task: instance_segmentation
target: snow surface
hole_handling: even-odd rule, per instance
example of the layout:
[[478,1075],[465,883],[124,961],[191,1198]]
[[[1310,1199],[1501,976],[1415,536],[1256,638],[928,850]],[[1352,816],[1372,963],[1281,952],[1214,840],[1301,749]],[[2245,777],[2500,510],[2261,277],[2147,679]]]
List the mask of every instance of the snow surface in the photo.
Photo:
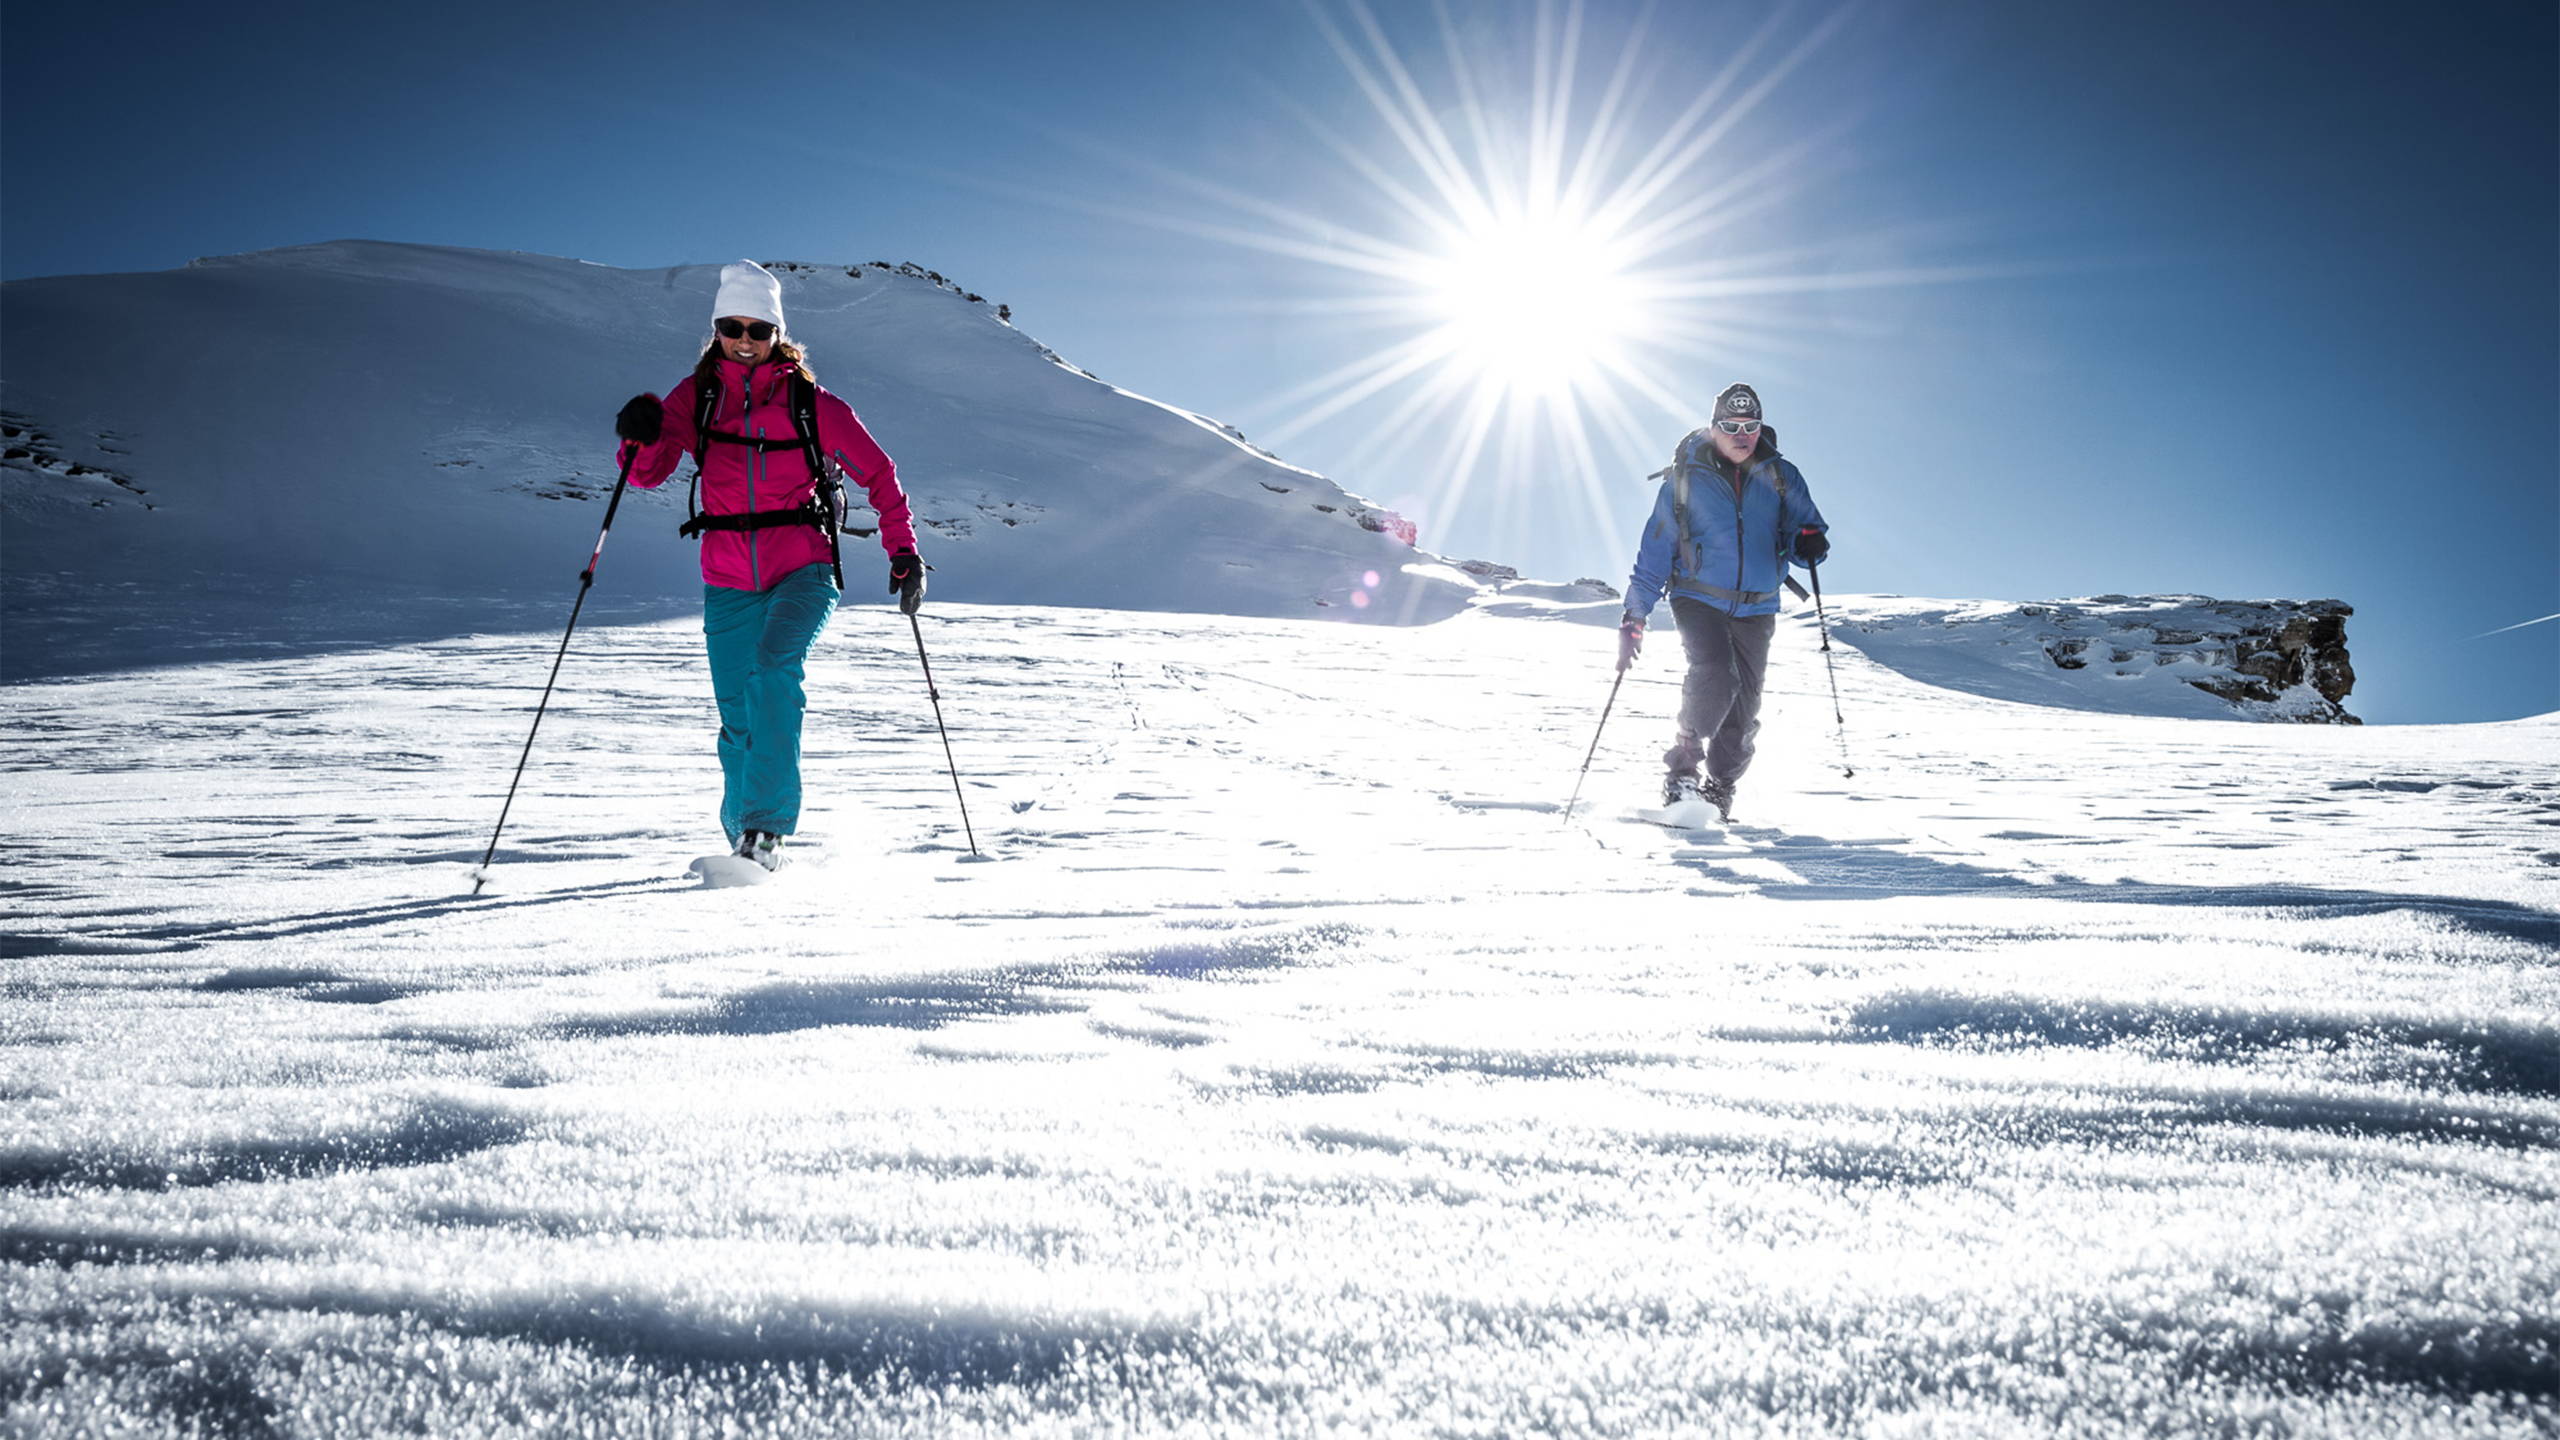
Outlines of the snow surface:
[[2027,706],[1932,687],[1841,650],[1847,781],[1810,622],[1781,621],[1763,749],[1728,833],[1678,834],[1619,818],[1652,792],[1677,672],[1654,655],[1628,677],[1574,821],[1559,814],[1607,691],[1607,635],[1480,614],[1411,630],[1115,611],[928,605],[924,623],[985,864],[969,864],[906,626],[880,605],[847,609],[812,661],[809,816],[785,871],[754,889],[699,890],[683,865],[717,842],[711,708],[691,621],[582,629],[484,896],[468,894],[557,631],[323,652],[280,635],[260,657],[14,685],[3,692],[10,812],[0,1035],[0,1414],[15,1434],[2547,1435],[2560,1411],[2560,718],[2437,728],[2243,726]]

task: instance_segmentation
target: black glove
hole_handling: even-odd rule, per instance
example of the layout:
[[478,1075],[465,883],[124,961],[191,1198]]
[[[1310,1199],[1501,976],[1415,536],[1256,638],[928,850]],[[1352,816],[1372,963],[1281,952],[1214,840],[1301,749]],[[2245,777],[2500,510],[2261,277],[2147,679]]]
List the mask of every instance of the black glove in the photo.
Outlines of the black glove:
[[618,413],[615,428],[618,437],[644,445],[655,444],[660,437],[663,427],[663,408],[659,398],[643,393],[632,398]]
[[1619,634],[1618,670],[1622,672],[1630,666],[1639,654],[1646,623],[1643,618],[1632,615],[1624,615]]
[[1818,565],[1827,555],[1831,547],[1825,534],[1815,527],[1805,526],[1800,531],[1795,544],[1795,553],[1800,561],[1809,566]]
[[910,551],[891,555],[888,589],[899,596],[899,606],[903,614],[913,616],[919,611],[926,587],[925,574],[926,567],[918,555]]

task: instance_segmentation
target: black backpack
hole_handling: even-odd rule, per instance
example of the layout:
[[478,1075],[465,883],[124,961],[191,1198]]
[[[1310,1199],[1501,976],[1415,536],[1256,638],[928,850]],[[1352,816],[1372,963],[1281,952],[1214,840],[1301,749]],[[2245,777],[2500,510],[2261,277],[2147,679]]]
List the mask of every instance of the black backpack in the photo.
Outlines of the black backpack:
[[[693,539],[710,530],[754,530],[804,524],[817,526],[828,538],[831,566],[840,592],[843,588],[839,534],[844,510],[844,487],[820,447],[815,401],[818,388],[806,372],[795,370],[790,379],[790,410],[797,436],[789,439],[763,439],[711,428],[720,395],[719,385],[696,378],[694,471],[688,482],[688,518],[679,528],[680,535]],[[761,451],[803,448],[816,486],[809,500],[793,508],[710,515],[698,509],[698,489],[705,452],[713,441],[746,446]]]

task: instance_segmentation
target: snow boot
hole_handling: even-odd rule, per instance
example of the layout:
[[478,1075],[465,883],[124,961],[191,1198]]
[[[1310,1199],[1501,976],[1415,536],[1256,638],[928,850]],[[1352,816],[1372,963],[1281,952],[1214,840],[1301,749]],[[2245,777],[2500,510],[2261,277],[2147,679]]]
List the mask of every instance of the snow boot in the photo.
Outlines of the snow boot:
[[1735,798],[1735,788],[1734,783],[1710,778],[1699,789],[1698,793],[1716,808],[1720,821],[1729,823]]
[[1701,798],[1702,790],[1699,779],[1699,768],[1704,758],[1704,747],[1693,737],[1683,734],[1662,757],[1668,772],[1664,780],[1663,803],[1666,807]]
[[739,858],[750,860],[769,872],[777,870],[782,862],[780,850],[782,837],[773,833],[751,829],[743,832],[735,854]]

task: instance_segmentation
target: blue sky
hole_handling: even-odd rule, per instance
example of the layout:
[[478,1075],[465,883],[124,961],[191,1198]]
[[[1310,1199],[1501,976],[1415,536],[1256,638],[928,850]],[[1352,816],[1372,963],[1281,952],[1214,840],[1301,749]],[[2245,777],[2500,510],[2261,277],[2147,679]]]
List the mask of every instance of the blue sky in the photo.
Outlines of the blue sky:
[[[1421,521],[1426,546],[1550,575],[1624,577],[1654,468],[1725,380],[1751,378],[1836,527],[1832,589],[2011,598],[2169,591],[2350,600],[2359,711],[2374,721],[2487,720],[2560,708],[2560,622],[2473,638],[2560,609],[2560,32],[2548,3],[2466,3],[2417,19],[2402,7],[1981,4],[1626,5],[1373,4],[1374,36],[1341,0],[1064,7],[484,6],[466,2],[397,16],[341,6],[12,8],[0,39],[0,272],[8,277],[167,268],[194,257],[351,236],[534,251],[639,267],[738,257],[919,261],[1013,307],[1023,327],[1112,382],[1215,416]],[[1412,336],[1432,303],[1413,276],[1346,269],[1346,253],[1439,250],[1421,165],[1354,79],[1395,55],[1415,100],[1484,185],[1526,173],[1539,69],[1577,81],[1551,115],[1566,155],[1580,153],[1623,56],[1630,81],[1603,134],[1621,142],[1597,192],[1667,133],[1709,139],[1643,214],[1720,196],[1636,267],[1712,283],[1639,310],[1618,342],[1651,384],[1580,456],[1553,430],[1507,428],[1536,405],[1467,388],[1452,357],[1316,419],[1342,388],[1310,385]],[[1491,420],[1477,449],[1462,445],[1478,393]],[[1409,405],[1439,383],[1452,409]]]

